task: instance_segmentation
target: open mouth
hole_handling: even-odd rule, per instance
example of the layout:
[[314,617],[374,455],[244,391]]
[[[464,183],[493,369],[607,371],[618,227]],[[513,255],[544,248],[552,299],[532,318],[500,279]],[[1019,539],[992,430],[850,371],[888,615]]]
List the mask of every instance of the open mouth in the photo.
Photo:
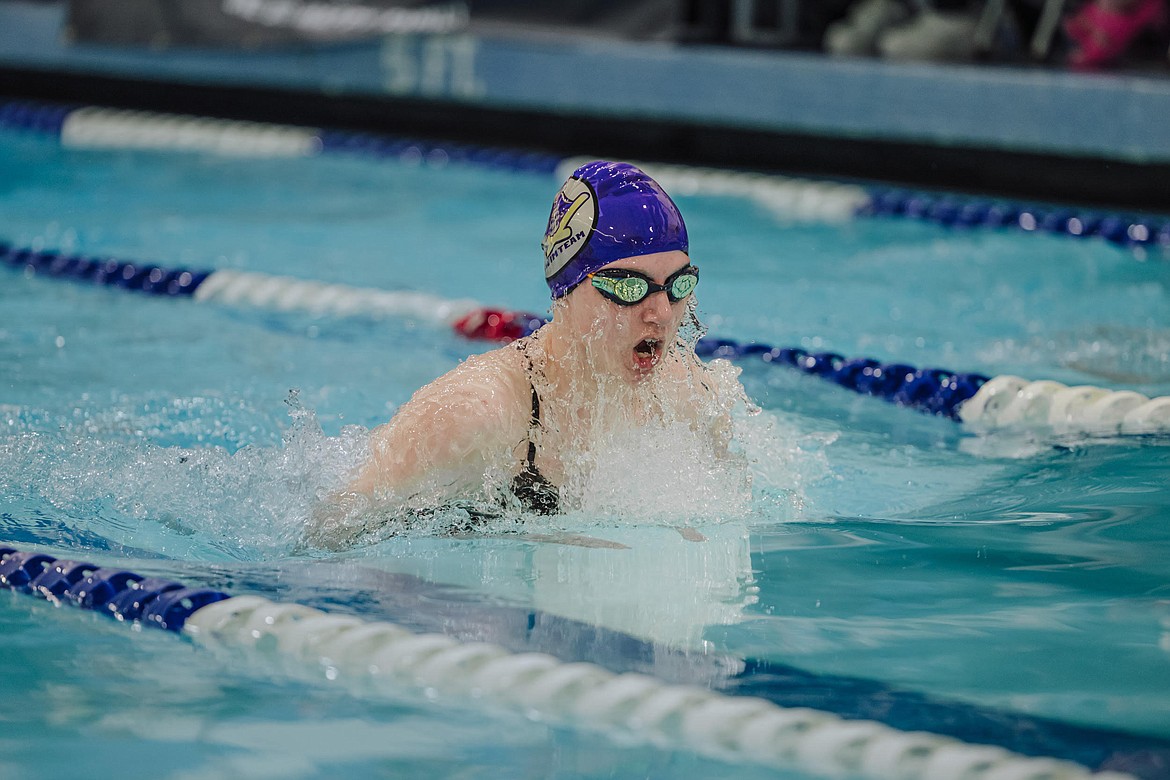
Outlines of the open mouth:
[[641,371],[648,371],[656,365],[660,357],[662,348],[662,343],[659,339],[648,338],[640,341],[636,344],[633,351],[635,367]]

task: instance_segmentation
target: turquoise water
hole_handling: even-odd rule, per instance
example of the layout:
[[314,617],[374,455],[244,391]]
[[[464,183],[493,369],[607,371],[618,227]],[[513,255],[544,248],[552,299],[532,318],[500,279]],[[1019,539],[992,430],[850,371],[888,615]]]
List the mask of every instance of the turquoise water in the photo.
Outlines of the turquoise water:
[[[703,531],[704,543],[686,541],[664,519],[634,510],[532,523],[532,530],[580,533],[627,544],[627,550],[581,548],[502,533],[467,539],[421,532],[331,554],[298,551],[298,527],[316,493],[341,478],[359,454],[365,430],[384,421],[419,386],[483,347],[414,321],[324,318],[151,298],[2,271],[0,295],[0,542],[202,584],[531,648],[722,688],[744,663],[784,664],[815,677],[848,715],[848,679],[875,685],[892,697],[925,695],[950,706],[1124,733],[1162,748],[1170,737],[1170,449],[1164,439],[1099,440],[974,433],[780,368],[747,364],[741,378],[760,414],[739,413],[740,434],[755,477],[751,511],[728,514],[686,495],[667,495],[649,479],[635,498]],[[404,693],[378,701],[204,652],[181,639],[0,592],[0,699],[0,776],[63,776],[84,765],[89,775],[161,777],[320,777],[342,769],[358,777],[775,777],[774,773]],[[958,231],[909,221],[868,219],[840,225],[787,222],[738,198],[680,196],[703,277],[699,310],[712,335],[949,368],[1170,394],[1170,262],[1103,243],[1010,231]],[[44,137],[0,136],[0,237],[15,244],[476,299],[505,309],[546,310],[538,244],[556,182],[549,176],[338,158],[272,162],[158,153],[65,151]],[[562,621],[543,637],[515,616],[531,613]]]

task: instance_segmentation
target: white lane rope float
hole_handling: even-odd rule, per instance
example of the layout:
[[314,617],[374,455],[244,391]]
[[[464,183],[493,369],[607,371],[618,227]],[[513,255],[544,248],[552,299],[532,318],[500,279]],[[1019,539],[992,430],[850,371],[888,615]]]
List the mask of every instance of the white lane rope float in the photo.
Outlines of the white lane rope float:
[[161,114],[151,112],[85,107],[71,111],[65,118],[60,129],[60,141],[64,147],[76,149],[131,149],[185,152],[203,152],[222,155],[254,157],[309,157],[321,151],[322,141],[318,130],[266,123]]
[[1059,435],[1085,434],[1096,436],[1119,436],[1170,433],[1170,395],[1153,398],[1133,391],[1119,391],[1087,385],[1071,386],[1049,380],[1033,381],[1010,375],[999,375],[986,382],[975,395],[958,408],[959,419],[979,430],[1043,430]]
[[[635,162],[668,191],[680,195],[732,196],[746,199],[781,218],[812,221],[839,222],[850,220],[871,201],[869,195],[862,186],[825,181],[808,180],[777,175],[648,162]],[[556,171],[558,180],[567,178],[575,169],[593,158],[575,157],[562,160]]]
[[468,299],[449,300],[418,291],[389,291],[302,280],[291,277],[228,270],[211,273],[194,291],[193,299],[201,303],[210,302],[291,312],[299,311],[317,315],[375,317],[397,317],[441,325],[448,325],[482,307],[478,302]]
[[644,674],[615,673],[593,663],[563,661],[544,653],[510,651],[490,643],[464,642],[442,634],[418,634],[396,624],[332,614],[302,605],[276,603],[259,596],[234,596],[210,589],[189,588],[180,583],[0,545],[0,588],[35,595],[59,605],[70,605],[103,613],[124,622],[179,632],[201,646],[228,652],[242,652],[293,674],[310,673],[325,681],[341,683],[359,695],[401,696],[408,690],[455,704],[500,707],[546,721],[634,738],[666,749],[690,751],[716,759],[807,772],[818,776],[908,780],[1136,780],[1129,774],[1093,771],[1079,764],[1054,758],[1025,756],[996,746],[974,744],[927,732],[903,732],[876,721],[847,719],[814,709],[783,707],[761,698],[728,695],[697,686],[672,684]]

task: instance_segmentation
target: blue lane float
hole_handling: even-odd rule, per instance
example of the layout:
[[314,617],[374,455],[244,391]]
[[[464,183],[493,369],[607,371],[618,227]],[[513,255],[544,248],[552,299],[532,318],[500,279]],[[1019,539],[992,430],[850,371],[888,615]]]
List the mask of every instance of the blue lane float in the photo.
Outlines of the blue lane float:
[[903,363],[885,363],[872,358],[849,358],[833,352],[810,353],[803,349],[792,347],[777,348],[754,342],[743,344],[721,339],[702,339],[697,346],[696,353],[703,357],[722,357],[733,360],[757,358],[767,363],[792,367],[806,374],[818,377],[860,394],[880,398],[896,405],[959,421],[961,406],[976,394],[991,378],[982,374],[970,372],[962,373],[939,368],[919,368]]
[[59,135],[67,117],[80,107],[73,105],[57,105],[26,101],[0,102],[0,128],[15,130],[30,131]]
[[201,608],[229,598],[228,594],[206,588],[189,588],[178,582],[144,576],[125,570],[100,567],[89,562],[58,559],[48,554],[20,551],[13,548],[0,546],[0,587],[33,595],[83,609],[101,613],[122,621],[136,621],[144,625],[175,632],[182,630],[187,618]]
[[1054,206],[1034,205],[979,198],[963,198],[952,195],[901,189],[869,187],[870,200],[858,209],[858,216],[903,217],[958,228],[1014,228],[1029,232],[1063,235],[1074,238],[1100,238],[1112,244],[1133,248],[1170,248],[1170,218],[1149,216],[1131,216]]
[[145,262],[65,253],[49,250],[36,250],[15,247],[0,241],[0,264],[34,274],[164,296],[181,297],[193,295],[199,285],[211,275],[212,271],[181,268],[168,268]]

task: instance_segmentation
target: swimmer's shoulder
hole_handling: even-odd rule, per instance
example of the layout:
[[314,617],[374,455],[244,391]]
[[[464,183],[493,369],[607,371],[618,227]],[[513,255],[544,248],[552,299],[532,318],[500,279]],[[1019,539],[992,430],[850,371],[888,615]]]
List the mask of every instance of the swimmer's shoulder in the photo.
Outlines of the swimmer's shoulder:
[[366,493],[387,485],[400,489],[420,483],[433,473],[449,474],[467,465],[473,471],[482,470],[481,461],[494,452],[511,453],[515,442],[524,436],[530,412],[515,385],[515,357],[499,349],[490,353],[472,358],[418,390],[397,412],[392,419],[370,432],[372,456],[368,465],[354,482],[353,490]]
[[472,356],[447,373],[416,391],[403,410],[417,413],[451,415],[473,418],[466,421],[473,425],[478,421],[493,425],[526,421],[530,393],[524,359],[513,343],[486,353]]

